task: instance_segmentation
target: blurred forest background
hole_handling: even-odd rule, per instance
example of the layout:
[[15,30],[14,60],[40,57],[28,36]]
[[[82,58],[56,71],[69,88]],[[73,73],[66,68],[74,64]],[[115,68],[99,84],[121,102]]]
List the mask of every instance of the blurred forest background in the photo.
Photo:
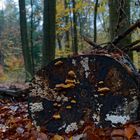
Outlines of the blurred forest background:
[[[88,52],[91,50],[91,46],[83,40],[83,36],[85,36],[97,43],[100,44],[113,40],[114,37],[128,28],[132,24],[136,22],[140,17],[140,0],[72,0],[6,0],[0,0],[0,82],[23,82],[30,79],[38,69],[47,64],[55,58],[62,57],[66,57],[74,55],[81,54],[84,52]],[[137,45],[140,41],[140,29],[137,29],[129,36],[118,45],[123,46],[129,46],[130,42],[137,41]],[[131,53],[131,57],[136,67],[140,69],[140,53],[138,50]]]

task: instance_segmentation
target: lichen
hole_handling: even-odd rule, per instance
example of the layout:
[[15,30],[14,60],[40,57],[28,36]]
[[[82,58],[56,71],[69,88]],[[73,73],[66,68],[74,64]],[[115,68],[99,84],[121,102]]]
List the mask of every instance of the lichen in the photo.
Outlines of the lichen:
[[72,63],[75,67],[76,65],[76,60],[74,59],[72,59]]
[[77,130],[78,130],[78,127],[76,122],[74,122],[69,125],[67,127],[65,131],[67,133]]
[[128,114],[132,115],[135,114],[136,110],[137,111],[139,104],[139,102],[136,96],[134,96],[132,101],[125,105],[125,113]]
[[88,78],[89,72],[89,66],[88,61],[89,63],[89,58],[87,57],[83,58],[82,59],[81,64],[84,69],[86,78]]
[[106,114],[106,119],[104,120],[109,121],[111,121],[112,124],[116,124],[118,123],[125,124],[129,119],[130,121],[130,116],[126,115],[122,116],[124,115],[116,115]]
[[58,130],[60,130],[66,127],[66,122],[65,124],[58,128]]
[[42,102],[38,103],[30,103],[30,110],[32,113],[37,112],[39,112],[43,110],[44,109],[42,103]]
[[100,115],[99,115],[96,113],[94,113],[92,117],[94,121],[94,122],[96,125],[99,124],[100,119]]

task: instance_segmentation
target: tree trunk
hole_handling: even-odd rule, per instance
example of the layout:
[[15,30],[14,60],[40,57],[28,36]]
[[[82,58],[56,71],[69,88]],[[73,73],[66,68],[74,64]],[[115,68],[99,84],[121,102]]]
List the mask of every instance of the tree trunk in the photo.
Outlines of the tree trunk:
[[0,10],[0,37],[1,39],[2,32],[4,28],[4,11],[2,10]]
[[[110,34],[111,42],[114,38],[114,37],[125,31],[130,25],[130,0],[109,0],[109,6],[110,22]],[[125,45],[129,44],[131,41],[131,37],[129,34],[126,38],[119,43],[120,48],[124,46]]]
[[57,37],[57,41],[59,49],[60,50],[62,50],[61,38],[58,34]]
[[97,16],[98,4],[98,0],[96,0],[94,12],[94,40],[95,44],[97,40]]
[[55,24],[56,18],[56,0],[44,0],[44,8],[43,19],[44,17],[43,22],[43,47],[42,52],[43,56],[42,61],[42,65],[44,66],[46,65],[55,58],[55,52],[56,30]]
[[31,10],[31,18],[30,16],[31,20],[30,18],[31,22],[30,20],[31,25],[30,29],[31,27],[30,32],[30,43],[31,47],[30,45],[31,49],[31,56],[32,60],[33,72],[34,74],[35,68],[34,63],[34,59],[33,46],[34,48],[33,41],[33,35],[34,29],[33,25],[34,27],[33,22],[33,0],[30,0]]
[[138,51],[138,64],[139,74],[140,72],[140,51]]
[[[66,48],[70,48],[70,42],[69,31],[66,31],[66,40],[65,38],[66,44]],[[69,20],[69,16],[66,16],[65,19],[65,24],[68,25]],[[68,7],[68,3],[67,0],[64,0],[65,9],[69,8]]]
[[[71,36],[71,40],[72,52],[73,50],[74,43],[73,34],[73,16],[72,18],[73,14],[72,10],[70,10],[70,26],[71,24],[70,29],[70,36],[71,34],[70,38]],[[69,6],[69,10],[71,8],[70,4]]]
[[28,42],[27,28],[26,13],[25,4],[25,0],[19,0],[19,4],[20,18],[20,26],[21,38],[22,48],[24,60],[26,75],[26,80],[30,80],[30,79],[33,75],[33,70],[31,61],[31,57],[30,50]]
[[75,7],[76,3],[75,0],[72,0],[73,8],[73,42],[74,40],[72,48],[74,56],[75,55],[79,54],[78,53],[78,42],[77,29],[77,15],[75,11]]

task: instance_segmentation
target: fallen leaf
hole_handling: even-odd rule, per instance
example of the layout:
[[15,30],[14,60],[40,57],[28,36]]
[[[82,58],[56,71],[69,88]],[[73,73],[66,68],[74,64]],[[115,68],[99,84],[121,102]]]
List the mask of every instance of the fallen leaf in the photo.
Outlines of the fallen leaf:
[[46,134],[41,132],[41,133],[38,134],[38,138],[40,138],[40,140],[48,140],[48,138]]
[[122,129],[114,129],[111,134],[112,138],[114,136],[124,136],[124,130]]
[[33,127],[31,122],[28,122],[28,123],[25,127],[28,131],[31,130],[32,126]]
[[125,136],[130,140],[133,136],[136,131],[134,126],[132,125],[127,126],[124,130]]

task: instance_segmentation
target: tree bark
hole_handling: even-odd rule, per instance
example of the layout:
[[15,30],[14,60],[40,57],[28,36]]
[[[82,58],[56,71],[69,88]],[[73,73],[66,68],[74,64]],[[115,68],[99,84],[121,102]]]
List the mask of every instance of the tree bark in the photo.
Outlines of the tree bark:
[[62,50],[61,38],[58,34],[57,37],[57,41],[59,49],[60,50]]
[[[109,15],[110,21],[110,37],[111,41],[117,36],[123,32],[127,29],[129,28],[130,24],[130,0],[109,0],[109,11],[110,17]],[[118,45],[119,45],[120,48],[124,46],[126,46],[126,45],[131,43],[131,37],[129,34],[125,39],[121,40]]]
[[55,58],[55,51],[56,35],[56,29],[55,25],[56,17],[56,0],[44,0],[44,8],[43,19],[44,17],[43,22],[43,43],[42,56],[43,54],[42,61],[42,66],[45,66],[46,65]]
[[[66,40],[65,38],[66,44],[66,48],[70,48],[70,38],[69,31],[66,31]],[[65,24],[68,25],[69,20],[69,16],[66,16],[65,19]],[[65,9],[69,8],[68,7],[68,3],[67,0],[64,0]]]
[[0,10],[0,37],[1,39],[2,32],[4,28],[4,11],[2,10]]
[[98,0],[96,0],[94,12],[94,40],[95,44],[97,40],[97,18],[98,4]]
[[20,26],[21,38],[22,48],[24,60],[26,75],[26,80],[30,80],[33,75],[33,71],[31,57],[30,50],[28,42],[27,28],[26,13],[25,4],[25,0],[19,0],[19,4],[20,18]]
[[31,25],[30,29],[31,27],[30,32],[30,44],[31,46],[30,45],[31,49],[31,56],[32,60],[33,72],[33,74],[35,70],[34,59],[33,46],[34,48],[33,41],[33,34],[34,30],[33,19],[33,0],[30,0],[31,10],[31,18],[30,16],[31,20],[30,18],[31,22],[30,20],[31,24]]
[[75,0],[72,0],[73,8],[73,44],[72,48],[73,52],[73,55],[77,55],[78,53],[78,42],[77,29],[77,15],[75,11],[75,7],[76,3]]

